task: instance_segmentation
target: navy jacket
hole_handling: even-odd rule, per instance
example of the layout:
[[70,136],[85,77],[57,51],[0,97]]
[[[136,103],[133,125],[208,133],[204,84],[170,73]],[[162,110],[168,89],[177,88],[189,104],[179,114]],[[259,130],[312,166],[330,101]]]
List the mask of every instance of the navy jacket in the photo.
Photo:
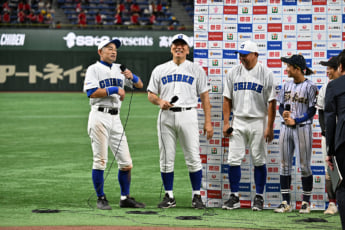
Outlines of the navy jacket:
[[326,138],[328,149],[328,155],[330,156],[334,155],[340,146],[345,143],[345,75],[344,75],[330,82],[329,83],[326,90],[325,103],[325,120],[326,134]]

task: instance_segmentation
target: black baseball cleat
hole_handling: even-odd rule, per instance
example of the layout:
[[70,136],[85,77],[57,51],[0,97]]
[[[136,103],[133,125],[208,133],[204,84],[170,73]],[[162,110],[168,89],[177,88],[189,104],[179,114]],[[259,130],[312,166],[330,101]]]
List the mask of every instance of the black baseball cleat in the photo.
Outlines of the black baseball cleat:
[[199,195],[195,194],[192,200],[192,207],[196,209],[204,209],[205,207],[205,206],[202,201],[201,196],[202,195]]
[[174,207],[176,206],[176,202],[174,198],[170,198],[168,194],[166,193],[163,199],[163,201],[158,204],[158,208],[169,208]]
[[254,199],[254,203],[252,209],[254,211],[259,211],[263,210],[264,200],[262,196],[258,195],[256,195]]
[[120,208],[145,208],[146,205],[143,203],[137,202],[133,197],[127,196],[128,197],[124,200],[120,200]]
[[105,194],[104,196],[102,196],[98,197],[97,204],[97,208],[103,210],[110,210],[112,209],[110,205],[109,207],[108,200],[106,198]]
[[231,210],[240,208],[240,202],[239,197],[238,197],[233,194],[231,194],[230,197],[230,199],[223,204],[222,209],[224,209]]

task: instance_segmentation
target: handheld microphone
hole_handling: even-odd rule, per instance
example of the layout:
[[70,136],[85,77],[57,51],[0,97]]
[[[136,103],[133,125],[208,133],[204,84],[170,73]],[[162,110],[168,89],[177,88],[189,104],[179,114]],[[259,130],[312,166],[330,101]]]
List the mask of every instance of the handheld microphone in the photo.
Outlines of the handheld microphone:
[[171,104],[175,103],[178,99],[178,96],[175,95],[175,97],[174,95],[169,103]]
[[286,104],[284,110],[286,111],[290,111],[291,109],[291,105],[290,104]]
[[230,135],[233,131],[233,128],[231,127],[227,129],[226,133]]
[[120,67],[121,71],[123,72],[127,69],[125,65],[121,64]]

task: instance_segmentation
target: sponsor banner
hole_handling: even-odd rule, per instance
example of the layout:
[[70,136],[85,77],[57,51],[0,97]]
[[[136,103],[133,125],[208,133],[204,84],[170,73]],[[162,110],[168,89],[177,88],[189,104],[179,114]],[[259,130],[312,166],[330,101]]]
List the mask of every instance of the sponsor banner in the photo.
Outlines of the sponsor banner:
[[[214,173],[210,172],[212,173],[207,173],[207,178],[208,182],[217,182],[221,181],[221,174],[219,173]],[[209,189],[213,189],[215,188],[211,188]]]
[[[280,57],[299,54],[304,56],[308,67],[314,70],[314,74],[308,77],[320,88],[328,79],[325,67],[318,63],[336,55],[345,47],[345,27],[342,22],[345,20],[343,3],[339,0],[328,2],[324,0],[313,1],[309,0],[260,0],[256,1],[244,0],[200,1],[196,4],[194,44],[195,62],[204,67],[209,77],[209,84],[211,88],[212,119],[214,130],[214,137],[208,141],[200,137],[201,144],[207,143],[208,147],[206,160],[207,170],[212,170],[205,180],[209,191],[220,191],[220,193],[212,194],[204,193],[209,206],[221,206],[223,200],[228,200],[229,190],[228,174],[229,168],[227,161],[229,139],[222,136],[223,117],[222,116],[223,88],[222,80],[232,67],[240,63],[239,57],[235,52],[242,41],[252,40],[257,43],[259,51],[259,62],[273,71],[277,94],[285,81],[292,80],[287,77],[286,64],[281,62]],[[280,117],[278,113],[274,125],[274,139],[268,147],[267,164],[267,183],[265,193],[265,208],[276,208],[281,202],[280,187],[280,155],[279,151]],[[324,189],[324,174],[325,170],[321,148],[320,124],[315,116],[313,126],[313,154],[311,163],[314,176],[314,192],[316,196],[311,200],[316,208],[324,208],[324,202],[327,198]],[[251,158],[248,149],[241,165],[241,207],[251,207],[251,201],[255,194],[255,188]],[[292,192],[292,206],[299,206],[302,196],[301,173],[295,155],[293,159]],[[201,121],[205,118],[202,113],[198,117]],[[201,132],[203,122],[199,127]]]
[[223,22],[226,23],[237,23],[238,21],[237,16],[231,15],[224,15],[223,18]]

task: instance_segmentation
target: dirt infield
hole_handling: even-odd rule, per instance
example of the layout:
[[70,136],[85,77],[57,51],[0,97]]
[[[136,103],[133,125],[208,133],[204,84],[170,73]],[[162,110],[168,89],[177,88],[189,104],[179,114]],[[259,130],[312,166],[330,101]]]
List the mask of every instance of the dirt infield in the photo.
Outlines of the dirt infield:
[[[171,227],[146,227],[120,226],[27,226],[23,227],[0,227],[0,230],[235,230],[235,229],[229,228],[193,228]],[[236,229],[237,230],[245,230],[247,229],[239,228],[241,229],[237,228]]]

